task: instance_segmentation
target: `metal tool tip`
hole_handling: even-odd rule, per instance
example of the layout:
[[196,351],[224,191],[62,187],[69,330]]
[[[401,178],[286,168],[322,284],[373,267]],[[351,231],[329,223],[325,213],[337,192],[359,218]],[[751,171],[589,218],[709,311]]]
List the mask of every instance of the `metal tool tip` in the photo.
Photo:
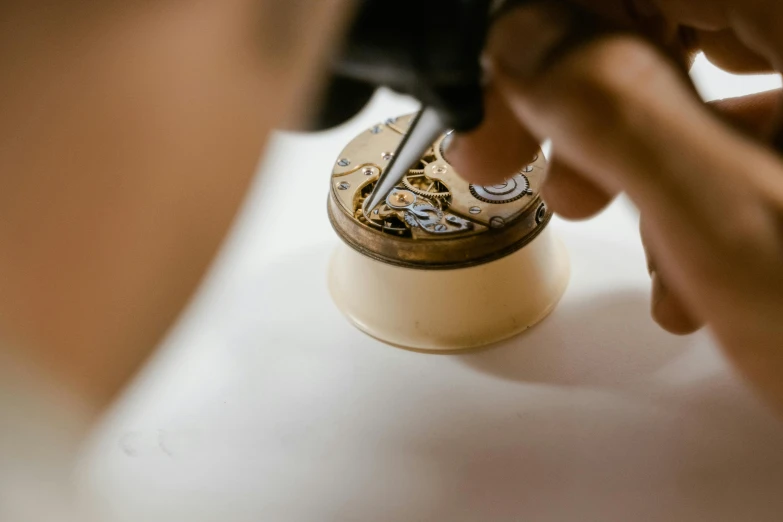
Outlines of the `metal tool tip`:
[[363,209],[365,213],[368,213],[377,207],[383,200],[385,196],[382,192],[376,189],[370,195],[365,201],[363,205]]

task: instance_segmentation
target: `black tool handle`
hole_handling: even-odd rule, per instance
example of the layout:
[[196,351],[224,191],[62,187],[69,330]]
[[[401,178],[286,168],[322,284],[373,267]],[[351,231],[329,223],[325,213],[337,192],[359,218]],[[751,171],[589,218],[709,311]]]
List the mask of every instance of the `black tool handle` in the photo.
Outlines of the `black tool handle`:
[[386,86],[396,91],[414,96],[425,105],[436,109],[446,126],[461,131],[472,130],[483,120],[480,56],[484,45],[490,17],[490,0],[420,0],[413,2],[382,0],[360,0],[355,17],[341,49],[331,65],[330,77],[315,124],[315,128],[327,128],[340,124],[355,115],[368,101],[377,87]]

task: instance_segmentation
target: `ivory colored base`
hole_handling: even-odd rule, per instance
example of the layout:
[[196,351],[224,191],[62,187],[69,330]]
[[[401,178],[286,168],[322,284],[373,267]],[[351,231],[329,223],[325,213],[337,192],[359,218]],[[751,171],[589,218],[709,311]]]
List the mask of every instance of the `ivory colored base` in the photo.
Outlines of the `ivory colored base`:
[[506,339],[535,325],[553,310],[566,289],[570,274],[570,263],[564,246],[548,227],[533,241],[518,251],[502,259],[474,267],[451,270],[419,270],[389,265],[364,256],[342,243],[336,249],[329,268],[329,287],[334,302],[350,321],[367,334],[390,344],[409,349],[431,352],[450,352],[474,349]]

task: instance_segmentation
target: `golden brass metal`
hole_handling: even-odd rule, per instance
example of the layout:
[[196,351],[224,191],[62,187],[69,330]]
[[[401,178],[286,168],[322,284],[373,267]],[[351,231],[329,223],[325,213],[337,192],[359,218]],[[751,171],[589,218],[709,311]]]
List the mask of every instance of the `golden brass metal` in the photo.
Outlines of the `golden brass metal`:
[[374,126],[356,137],[340,153],[333,169],[328,207],[330,221],[342,240],[362,254],[389,264],[421,269],[451,269],[476,265],[503,257],[523,247],[542,231],[552,216],[539,196],[547,161],[540,150],[532,163],[504,183],[492,186],[476,186],[464,181],[444,157],[443,153],[450,138],[449,134],[442,135],[419,163],[387,197],[386,202],[375,209],[363,209],[363,204],[408,128],[412,115],[406,115]]

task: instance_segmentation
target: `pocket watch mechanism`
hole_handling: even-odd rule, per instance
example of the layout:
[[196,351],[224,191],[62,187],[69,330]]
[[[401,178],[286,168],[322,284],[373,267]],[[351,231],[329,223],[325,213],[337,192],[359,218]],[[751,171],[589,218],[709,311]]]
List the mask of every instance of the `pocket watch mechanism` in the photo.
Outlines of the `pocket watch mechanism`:
[[407,115],[378,124],[365,131],[348,144],[337,159],[332,174],[329,213],[333,225],[342,238],[355,248],[373,257],[395,264],[435,267],[445,267],[482,262],[519,248],[537,234],[536,229],[544,227],[550,216],[538,194],[546,163],[540,151],[531,163],[506,181],[492,186],[473,185],[465,182],[443,156],[451,134],[441,136],[379,206],[368,212],[363,206],[408,128],[412,115]]
[[377,176],[365,183],[354,199],[354,216],[359,222],[378,229],[384,232],[405,237],[412,237],[420,233],[429,234],[449,234],[469,231],[473,229],[473,224],[448,211],[451,195],[447,187],[442,181],[428,177],[425,168],[436,158],[431,150],[420,160],[420,164],[410,170],[397,187],[389,193],[385,201],[378,207],[370,212],[365,209],[364,200],[370,196],[377,180]]
[[421,158],[418,166],[410,170],[408,175],[403,180],[404,186],[413,193],[426,198],[431,198],[440,199],[449,197],[451,195],[447,187],[441,181],[432,179],[426,176],[426,167],[437,160],[433,147]]

